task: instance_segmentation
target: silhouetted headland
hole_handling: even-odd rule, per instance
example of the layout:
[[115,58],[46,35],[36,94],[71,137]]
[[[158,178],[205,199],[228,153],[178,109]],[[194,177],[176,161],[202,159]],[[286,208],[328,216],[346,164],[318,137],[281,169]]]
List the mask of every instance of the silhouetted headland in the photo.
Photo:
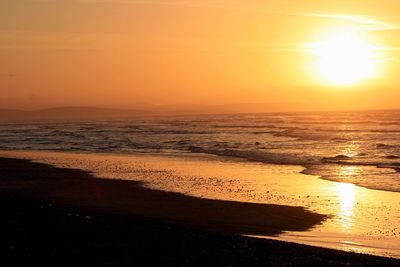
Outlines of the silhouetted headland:
[[53,108],[33,110],[28,111],[24,110],[10,109],[0,109],[0,121],[28,121],[59,120],[81,120],[102,119],[125,118],[136,117],[145,113],[141,110],[129,109],[115,109],[109,108],[87,107],[59,107],[57,108]]
[[[64,106],[31,110],[11,109],[0,109],[0,121],[31,121],[76,120],[74,121],[96,119],[101,120],[134,118],[141,117],[186,115],[213,114],[232,114],[243,113],[287,112],[287,109],[280,109],[280,104],[266,103],[253,103],[249,104],[205,105],[162,105],[142,104],[126,107],[115,107],[87,106]],[[310,111],[303,108],[299,111]]]

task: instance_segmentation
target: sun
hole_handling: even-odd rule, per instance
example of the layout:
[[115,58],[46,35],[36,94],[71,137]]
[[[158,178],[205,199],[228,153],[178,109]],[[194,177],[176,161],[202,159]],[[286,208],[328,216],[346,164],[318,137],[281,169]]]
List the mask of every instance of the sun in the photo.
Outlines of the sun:
[[355,32],[348,32],[344,31],[331,34],[326,38],[321,41],[311,43],[310,46],[311,51],[314,56],[313,70],[318,76],[319,80],[330,85],[339,86],[349,86],[358,84],[374,77],[378,74],[379,66],[377,58],[378,49],[359,34]]

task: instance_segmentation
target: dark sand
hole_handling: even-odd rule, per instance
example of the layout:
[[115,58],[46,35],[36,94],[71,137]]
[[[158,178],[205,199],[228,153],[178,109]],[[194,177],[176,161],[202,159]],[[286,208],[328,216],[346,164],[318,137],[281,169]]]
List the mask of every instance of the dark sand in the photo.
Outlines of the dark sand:
[[325,216],[307,211],[300,207],[296,207],[213,200],[192,197],[181,194],[148,189],[142,186],[140,182],[96,178],[89,173],[81,170],[56,168],[46,165],[18,159],[0,159],[0,194],[14,196],[44,200],[58,205],[117,214],[131,215],[149,218],[156,218],[164,221],[204,227],[211,230],[222,231],[226,233],[234,233],[260,235],[278,234],[286,230],[305,230],[319,223],[327,217]]
[[337,251],[283,242],[238,236],[242,233],[263,235],[280,233],[287,230],[305,230],[324,220],[326,216],[315,214],[298,207],[247,203],[201,199],[180,194],[147,189],[137,182],[96,179],[89,173],[79,170],[55,168],[44,164],[33,163],[25,160],[0,158],[0,207],[2,211],[0,245],[2,266],[38,266],[125,265],[148,266],[160,265],[213,266],[313,266],[323,264],[329,266],[400,266],[400,261],[392,259]]

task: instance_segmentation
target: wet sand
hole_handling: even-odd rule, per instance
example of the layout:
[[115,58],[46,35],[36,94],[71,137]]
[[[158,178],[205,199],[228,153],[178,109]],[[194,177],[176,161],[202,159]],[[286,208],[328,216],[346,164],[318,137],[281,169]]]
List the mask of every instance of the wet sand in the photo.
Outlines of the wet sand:
[[[148,154],[104,154],[39,151],[0,151],[0,157],[28,159],[36,162],[64,168],[84,170],[99,178],[130,181],[140,181],[145,188],[171,192],[178,192],[188,196],[206,199],[281,205],[286,206],[302,207],[317,213],[331,216],[320,224],[305,231],[287,231],[272,238],[279,240],[381,256],[400,258],[400,233],[398,229],[400,194],[363,188],[351,184],[328,181],[315,176],[306,175],[301,173],[304,168],[297,166],[290,166],[256,163],[246,161],[199,154],[188,154],[183,157],[173,153],[160,155]],[[339,172],[348,170],[344,167]]]
[[119,180],[99,179],[82,170],[57,168],[44,164],[31,162],[27,160],[0,158],[0,194],[4,196],[15,196],[49,201],[58,205],[70,207],[75,207],[110,213],[139,216],[147,218],[155,218],[170,222],[199,226],[212,230],[230,233],[258,235],[275,235],[287,231],[301,231],[306,230],[324,220],[327,216],[308,211],[303,208],[278,205],[262,204],[206,199],[188,196],[179,193],[167,192],[145,188],[140,182]]
[[0,158],[0,195],[3,214],[1,222],[3,261],[9,265],[52,265],[89,264],[93,265],[122,264],[150,265],[154,264],[171,265],[181,264],[193,266],[263,266],[267,265],[306,266],[312,264],[323,264],[329,266],[394,266],[399,264],[398,260],[312,247],[284,242],[239,236],[235,234],[252,234],[273,235],[288,230],[305,230],[324,220],[326,216],[307,211],[302,208],[276,205],[246,203],[231,201],[210,200],[144,188],[139,182],[99,179],[84,171],[73,169],[65,169],[19,159]]

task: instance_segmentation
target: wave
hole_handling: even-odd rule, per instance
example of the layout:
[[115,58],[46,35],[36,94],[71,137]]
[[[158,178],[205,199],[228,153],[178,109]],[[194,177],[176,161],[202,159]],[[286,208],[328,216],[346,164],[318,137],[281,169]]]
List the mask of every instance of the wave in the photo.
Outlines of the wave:
[[376,144],[376,148],[379,149],[392,149],[397,147],[398,146],[387,144],[381,143],[377,143],[379,144]]
[[311,165],[306,167],[301,173],[308,175],[318,176],[322,179],[336,182],[349,183],[370,189],[377,190],[395,192],[400,192],[399,184],[400,178],[400,168],[395,168],[392,166],[382,166],[382,167],[359,165],[341,165],[333,164],[331,165],[328,164],[324,165]]
[[193,153],[202,153],[230,157],[235,157],[257,162],[266,163],[278,164],[289,165],[306,165],[314,163],[317,163],[318,159],[311,157],[302,156],[302,157],[291,154],[279,153],[271,153],[263,151],[255,150],[246,150],[224,149],[220,150],[216,149],[212,149],[204,148],[196,146],[191,146],[187,149]]
[[234,128],[245,129],[257,129],[261,128],[262,129],[264,128],[269,129],[278,128],[278,126],[270,124],[266,125],[212,125],[211,127],[215,128],[228,129]]
[[[228,149],[222,150],[217,150],[205,149],[200,147],[190,146],[189,151],[195,153],[203,153],[229,157],[235,157],[243,159],[262,163],[286,165],[298,165],[306,168],[301,172],[304,174],[318,176],[323,179],[338,182],[345,182],[372,189],[397,192],[400,192],[399,181],[400,183],[400,163],[396,162],[390,163],[382,161],[366,162],[355,161],[355,157],[351,157],[344,155],[339,155],[332,157],[316,158],[318,157],[309,157],[302,155],[298,155],[278,153],[272,153],[257,151],[249,151]],[[368,171],[359,174],[351,172],[360,168],[368,168]],[[360,179],[361,176],[365,179]]]

